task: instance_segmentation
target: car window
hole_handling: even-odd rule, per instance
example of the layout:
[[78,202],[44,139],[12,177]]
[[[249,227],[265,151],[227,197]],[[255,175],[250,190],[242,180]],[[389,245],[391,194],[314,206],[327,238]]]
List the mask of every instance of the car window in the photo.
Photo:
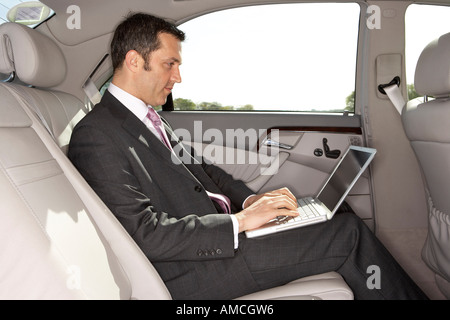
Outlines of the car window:
[[29,26],[32,29],[50,17],[54,14],[53,10],[38,1],[9,0],[0,0],[0,24],[8,22],[14,22]]
[[450,7],[433,5],[412,4],[407,9],[405,17],[405,33],[406,37],[405,42],[405,55],[406,73],[408,89],[408,99],[415,99],[418,95],[414,88],[414,80],[416,64],[421,53],[426,46],[433,40],[446,33],[450,32]]
[[175,110],[251,110],[333,112],[354,111],[354,96],[358,32],[360,12],[360,6],[355,3],[332,3],[312,4],[298,3],[254,6],[229,9],[200,16],[184,23],[178,27],[186,33],[186,40],[183,44],[183,63],[181,67],[182,83],[175,86],[173,93]]

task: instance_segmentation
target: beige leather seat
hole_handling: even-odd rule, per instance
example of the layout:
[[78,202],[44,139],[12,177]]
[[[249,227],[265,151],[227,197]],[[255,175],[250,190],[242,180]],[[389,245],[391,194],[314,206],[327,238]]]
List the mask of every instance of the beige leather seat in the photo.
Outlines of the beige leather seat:
[[[65,152],[73,126],[87,111],[78,99],[70,95],[48,89],[58,84],[65,77],[66,67],[64,57],[55,43],[35,30],[16,24],[8,23],[0,26],[0,73],[7,74],[15,72],[21,81],[41,89],[31,88],[18,84],[0,83],[0,195],[1,210],[0,239],[0,299],[171,299],[170,293],[149,261],[114,216],[97,196],[67,158]],[[340,275],[331,273],[305,278],[283,286],[244,297],[244,299],[353,299],[353,294]]]
[[446,297],[450,299],[450,32],[430,43],[422,52],[417,63],[415,74],[415,88],[418,93],[425,96],[433,97],[433,99],[416,99],[408,102],[402,113],[403,126],[421,167],[427,190],[429,210],[429,233],[421,255],[431,269],[436,273],[436,283]]

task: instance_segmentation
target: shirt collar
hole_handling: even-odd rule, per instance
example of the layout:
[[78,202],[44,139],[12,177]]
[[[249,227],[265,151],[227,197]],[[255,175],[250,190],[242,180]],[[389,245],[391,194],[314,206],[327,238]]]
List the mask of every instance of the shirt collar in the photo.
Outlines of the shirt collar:
[[130,94],[122,89],[111,83],[108,88],[108,91],[117,99],[137,117],[143,122],[148,112],[148,108],[151,108],[151,106],[146,105],[143,101]]

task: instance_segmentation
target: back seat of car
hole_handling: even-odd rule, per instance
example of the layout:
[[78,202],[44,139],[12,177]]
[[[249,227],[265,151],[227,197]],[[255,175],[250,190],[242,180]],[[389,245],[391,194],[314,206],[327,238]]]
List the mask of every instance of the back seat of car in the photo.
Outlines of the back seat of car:
[[[21,83],[0,83],[0,213],[2,222],[0,226],[0,299],[171,299],[170,294],[153,266],[113,215],[74,167],[66,156],[67,147],[73,127],[88,111],[82,102],[72,95],[47,89],[57,85],[65,78],[66,66],[64,58],[55,42],[33,29],[12,22],[0,25],[0,74],[16,74]],[[338,273],[332,272],[297,280],[287,285],[256,293],[242,298],[249,299],[353,299],[353,293]]]

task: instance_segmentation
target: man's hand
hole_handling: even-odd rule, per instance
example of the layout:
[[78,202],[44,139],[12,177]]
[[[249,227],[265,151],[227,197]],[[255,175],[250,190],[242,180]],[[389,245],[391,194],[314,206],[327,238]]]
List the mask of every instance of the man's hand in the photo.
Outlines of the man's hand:
[[254,229],[266,223],[277,216],[298,216],[297,207],[297,201],[295,196],[286,187],[259,195],[250,196],[244,204],[244,210],[235,215],[239,223],[239,232]]

